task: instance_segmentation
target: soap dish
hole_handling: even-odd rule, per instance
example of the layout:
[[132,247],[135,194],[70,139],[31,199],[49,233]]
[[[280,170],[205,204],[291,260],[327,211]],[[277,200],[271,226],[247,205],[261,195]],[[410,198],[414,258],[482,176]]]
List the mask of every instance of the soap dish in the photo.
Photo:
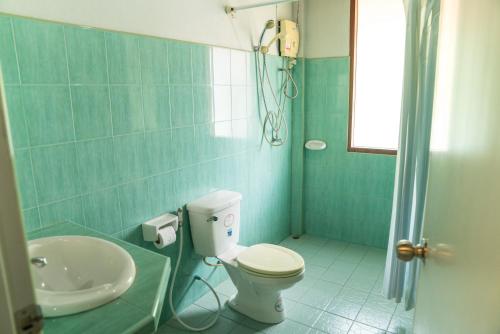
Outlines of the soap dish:
[[325,142],[321,140],[308,140],[305,144],[305,148],[309,150],[312,150],[317,151],[326,149],[327,145],[326,142]]

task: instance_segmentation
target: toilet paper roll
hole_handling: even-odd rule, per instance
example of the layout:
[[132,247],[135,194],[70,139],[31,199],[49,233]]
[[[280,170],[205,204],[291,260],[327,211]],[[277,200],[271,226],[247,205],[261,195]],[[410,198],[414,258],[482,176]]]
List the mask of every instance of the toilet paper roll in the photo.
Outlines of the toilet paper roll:
[[153,242],[156,247],[156,248],[160,249],[172,244],[176,241],[176,233],[173,227],[171,226],[167,226],[167,227],[160,229],[157,237],[157,241]]

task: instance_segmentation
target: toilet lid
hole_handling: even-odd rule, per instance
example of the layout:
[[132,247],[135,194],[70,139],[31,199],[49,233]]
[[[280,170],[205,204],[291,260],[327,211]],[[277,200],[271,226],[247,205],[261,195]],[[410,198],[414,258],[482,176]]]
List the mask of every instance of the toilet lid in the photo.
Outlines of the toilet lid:
[[258,244],[247,248],[238,255],[237,260],[239,266],[246,270],[267,276],[273,276],[288,277],[303,271],[304,265],[304,259],[297,253],[284,247],[270,244]]

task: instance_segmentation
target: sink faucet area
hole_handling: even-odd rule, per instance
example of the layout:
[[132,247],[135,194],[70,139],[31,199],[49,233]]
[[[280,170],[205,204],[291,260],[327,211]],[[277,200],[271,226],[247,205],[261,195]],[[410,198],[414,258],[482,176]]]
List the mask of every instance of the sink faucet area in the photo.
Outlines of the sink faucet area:
[[36,296],[45,317],[53,317],[72,314],[95,308],[116,299],[126,291],[133,284],[136,274],[136,269],[134,261],[128,252],[114,243],[98,238],[86,236],[57,236],[35,239],[28,242],[28,249],[32,265],[32,272]]

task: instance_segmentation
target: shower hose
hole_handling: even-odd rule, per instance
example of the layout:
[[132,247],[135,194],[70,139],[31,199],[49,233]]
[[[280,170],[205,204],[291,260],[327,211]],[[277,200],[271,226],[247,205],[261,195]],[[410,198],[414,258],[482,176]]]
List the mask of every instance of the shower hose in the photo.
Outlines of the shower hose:
[[218,305],[218,310],[214,318],[211,322],[206,325],[202,327],[194,327],[187,324],[182,320],[180,318],[175,309],[173,302],[173,292],[178,271],[181,262],[183,249],[183,219],[182,215],[183,213],[182,209],[178,209],[177,212],[179,219],[179,249],[177,261],[175,267],[172,278],[172,282],[170,286],[169,293],[169,303],[173,316],[179,323],[182,326],[186,329],[192,331],[203,331],[208,329],[212,327],[217,321],[221,312],[221,303],[219,298],[216,292],[212,286],[203,278],[198,275],[194,277],[195,280],[199,280],[206,284],[211,291],[215,297]]

